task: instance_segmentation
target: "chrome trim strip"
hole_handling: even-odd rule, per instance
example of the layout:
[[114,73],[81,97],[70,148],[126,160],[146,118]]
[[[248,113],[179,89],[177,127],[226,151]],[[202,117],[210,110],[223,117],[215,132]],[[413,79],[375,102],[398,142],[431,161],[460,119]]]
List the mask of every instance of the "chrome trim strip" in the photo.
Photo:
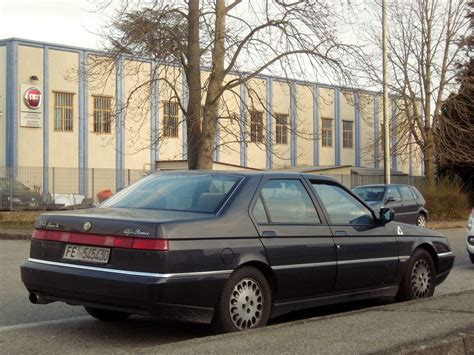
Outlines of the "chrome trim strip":
[[393,261],[397,260],[398,262],[399,258],[398,256],[394,257],[384,257],[380,258],[360,259],[347,260],[339,261],[338,263],[339,265],[343,265],[359,263],[370,263],[374,262]]
[[49,261],[31,258],[29,258],[28,261],[34,263],[77,269],[87,270],[118,274],[137,276],[159,278],[173,278],[193,276],[205,276],[216,275],[229,274],[233,272],[233,270],[204,271],[200,272],[173,273],[164,274],[162,273],[156,273],[142,272],[123,270],[115,269],[111,269],[81,265]]
[[332,262],[326,262],[312,263],[300,264],[284,265],[272,266],[272,269],[275,270],[291,269],[300,268],[319,267],[328,266],[332,266],[337,265],[336,261]]
[[[243,176],[245,177],[241,177],[241,178],[237,185],[233,190],[219,210],[217,211],[216,215],[219,215],[223,209],[224,209],[228,202],[233,196],[239,188],[242,183],[245,179],[247,177]],[[231,176],[231,173],[230,174]]]
[[446,252],[444,253],[439,253],[438,254],[437,253],[438,257],[443,257],[452,256],[455,254],[452,252]]

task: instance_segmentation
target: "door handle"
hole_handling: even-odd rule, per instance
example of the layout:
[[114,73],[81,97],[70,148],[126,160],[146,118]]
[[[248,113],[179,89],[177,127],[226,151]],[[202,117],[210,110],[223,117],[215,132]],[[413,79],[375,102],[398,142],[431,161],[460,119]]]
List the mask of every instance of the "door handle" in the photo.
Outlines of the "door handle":
[[337,237],[347,236],[347,233],[344,231],[335,231],[334,235]]
[[277,235],[278,234],[274,231],[263,231],[262,233],[262,237],[276,237]]

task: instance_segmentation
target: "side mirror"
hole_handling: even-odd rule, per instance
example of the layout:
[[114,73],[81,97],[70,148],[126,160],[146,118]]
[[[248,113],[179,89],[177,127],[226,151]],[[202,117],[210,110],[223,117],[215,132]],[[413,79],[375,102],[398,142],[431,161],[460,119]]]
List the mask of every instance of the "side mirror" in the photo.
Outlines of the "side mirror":
[[390,222],[393,221],[394,217],[395,217],[395,213],[392,209],[388,208],[381,208],[379,212],[379,218],[383,225]]
[[393,197],[389,197],[386,199],[386,203],[394,202],[397,200]]

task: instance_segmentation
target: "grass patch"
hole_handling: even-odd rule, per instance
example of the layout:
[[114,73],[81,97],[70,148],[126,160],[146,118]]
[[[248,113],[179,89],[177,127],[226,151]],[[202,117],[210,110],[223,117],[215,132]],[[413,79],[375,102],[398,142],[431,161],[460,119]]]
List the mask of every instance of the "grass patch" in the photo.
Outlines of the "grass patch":
[[27,230],[34,229],[34,226],[35,222],[33,221],[8,221],[6,222],[0,222],[0,231],[3,230],[9,229],[10,230],[14,229],[15,230]]
[[422,188],[421,191],[427,203],[427,207],[430,214],[430,219],[435,220],[442,220],[463,219],[467,220],[470,211],[468,194],[463,191],[463,185],[461,180],[457,176],[453,177],[449,176],[443,176],[437,182],[436,186]]

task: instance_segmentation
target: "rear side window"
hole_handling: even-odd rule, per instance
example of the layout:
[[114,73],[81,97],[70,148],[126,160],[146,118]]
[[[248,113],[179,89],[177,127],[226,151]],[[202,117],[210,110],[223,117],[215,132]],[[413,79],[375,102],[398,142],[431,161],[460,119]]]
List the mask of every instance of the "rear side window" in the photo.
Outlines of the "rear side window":
[[410,200],[414,200],[415,198],[412,191],[409,187],[405,186],[400,186],[399,188],[402,198],[406,201]]
[[[261,191],[259,199],[254,209],[254,215],[258,222],[265,221],[263,214],[265,211],[264,204],[268,213],[268,223],[293,224],[320,224],[321,222],[314,205],[308,193],[300,180],[278,179],[280,180],[270,180],[265,183]],[[262,203],[260,206],[259,201]]]

